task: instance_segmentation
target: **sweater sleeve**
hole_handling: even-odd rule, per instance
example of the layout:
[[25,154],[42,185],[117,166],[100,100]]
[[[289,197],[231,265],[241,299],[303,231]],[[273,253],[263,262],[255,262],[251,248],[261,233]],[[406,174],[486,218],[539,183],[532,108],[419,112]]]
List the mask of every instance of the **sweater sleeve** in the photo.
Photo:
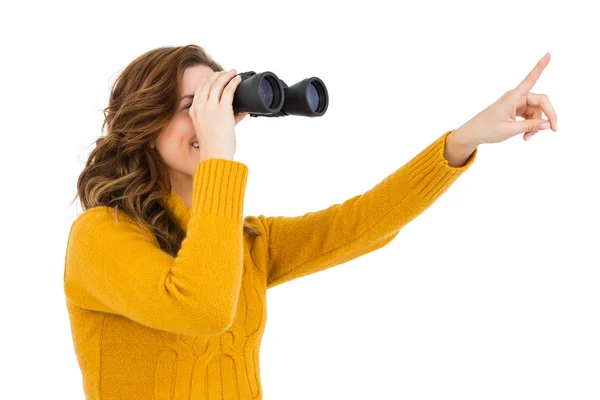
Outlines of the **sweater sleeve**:
[[94,207],[81,214],[72,224],[68,241],[65,262],[64,287],[67,298],[82,308],[109,313],[119,314],[146,326],[161,330],[193,336],[218,334],[226,330],[233,321],[242,280],[243,264],[243,207],[248,167],[240,162],[226,159],[212,158],[198,163],[193,179],[193,193],[187,232],[176,258],[160,249],[154,235],[148,235],[153,241],[148,240],[135,222],[120,211],[118,225],[115,220],[114,209],[107,207]]
[[453,130],[449,130],[409,161],[366,192],[324,209],[293,217],[282,216],[266,217],[262,214],[257,217],[263,228],[268,246],[269,255],[266,269],[267,288],[338,265],[380,248],[392,241],[403,227],[429,207],[466,170],[471,166],[476,157],[477,148],[462,167],[451,167],[443,156],[446,138]]

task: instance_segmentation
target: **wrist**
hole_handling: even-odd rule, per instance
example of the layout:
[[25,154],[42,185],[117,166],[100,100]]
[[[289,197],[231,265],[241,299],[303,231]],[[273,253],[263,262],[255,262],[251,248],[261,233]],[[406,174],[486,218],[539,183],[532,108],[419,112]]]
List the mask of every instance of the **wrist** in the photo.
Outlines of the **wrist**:
[[225,159],[229,160],[233,160],[234,153],[233,151],[229,151],[211,150],[213,149],[205,151],[201,151],[200,157],[202,162],[203,161],[212,158]]
[[456,146],[473,149],[477,147],[480,143],[477,142],[469,132],[457,127],[453,132],[448,135],[447,140],[451,142]]
[[453,135],[458,131],[454,131],[447,135],[444,145],[443,157],[445,158],[449,166],[455,168],[459,168],[465,165],[465,164],[469,158],[476,149],[478,145],[472,144],[459,135]]

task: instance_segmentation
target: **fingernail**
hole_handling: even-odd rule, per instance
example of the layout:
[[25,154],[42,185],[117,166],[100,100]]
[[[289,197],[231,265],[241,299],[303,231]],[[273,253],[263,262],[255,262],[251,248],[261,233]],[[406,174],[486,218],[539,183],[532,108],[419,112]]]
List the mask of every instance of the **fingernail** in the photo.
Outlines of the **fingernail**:
[[543,123],[540,125],[541,129],[547,129],[551,126],[550,125],[548,122],[544,122],[546,123]]

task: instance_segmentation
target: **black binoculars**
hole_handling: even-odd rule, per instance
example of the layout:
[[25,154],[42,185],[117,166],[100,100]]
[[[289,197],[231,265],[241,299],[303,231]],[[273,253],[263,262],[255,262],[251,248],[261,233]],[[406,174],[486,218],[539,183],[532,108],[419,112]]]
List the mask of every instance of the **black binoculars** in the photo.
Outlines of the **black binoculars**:
[[291,115],[296,115],[310,117],[318,117],[324,115],[328,107],[328,93],[325,85],[322,80],[317,77],[306,78],[290,87],[273,73],[269,71],[258,73],[251,71],[238,73],[242,79],[236,89],[232,104],[234,113],[248,112],[251,117],[279,117]]

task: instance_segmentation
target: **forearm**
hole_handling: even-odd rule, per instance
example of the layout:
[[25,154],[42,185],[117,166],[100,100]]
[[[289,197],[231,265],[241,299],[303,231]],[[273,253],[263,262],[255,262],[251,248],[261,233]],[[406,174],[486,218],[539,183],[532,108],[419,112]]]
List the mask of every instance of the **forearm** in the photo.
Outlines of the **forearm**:
[[449,166],[456,168],[457,167],[462,167],[466,162],[470,155],[474,152],[477,147],[477,145],[468,142],[462,138],[459,130],[455,130],[446,137],[443,156],[448,162]]

